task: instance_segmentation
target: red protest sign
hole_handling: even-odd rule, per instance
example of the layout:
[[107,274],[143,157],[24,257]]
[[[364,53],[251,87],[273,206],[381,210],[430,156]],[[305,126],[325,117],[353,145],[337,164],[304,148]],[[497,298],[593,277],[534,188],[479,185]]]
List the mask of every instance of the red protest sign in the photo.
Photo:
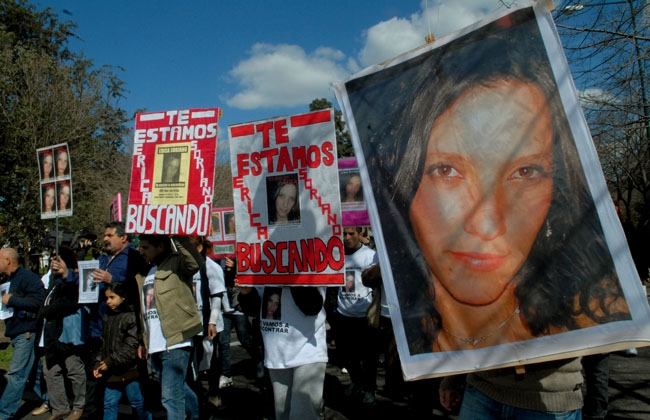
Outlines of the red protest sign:
[[136,127],[134,135],[134,147],[131,184],[126,222],[126,231],[134,233],[186,235],[209,235],[217,136],[217,125],[220,114],[219,108],[205,108],[144,113],[136,115]]

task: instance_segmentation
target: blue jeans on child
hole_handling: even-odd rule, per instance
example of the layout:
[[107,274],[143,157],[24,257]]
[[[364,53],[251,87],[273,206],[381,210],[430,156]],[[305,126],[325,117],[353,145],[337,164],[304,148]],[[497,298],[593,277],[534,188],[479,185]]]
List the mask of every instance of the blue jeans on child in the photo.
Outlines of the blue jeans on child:
[[118,420],[119,404],[122,395],[125,393],[131,405],[136,411],[138,420],[152,420],[152,415],[144,407],[144,401],[139,380],[134,380],[126,382],[107,382],[104,397],[104,420]]

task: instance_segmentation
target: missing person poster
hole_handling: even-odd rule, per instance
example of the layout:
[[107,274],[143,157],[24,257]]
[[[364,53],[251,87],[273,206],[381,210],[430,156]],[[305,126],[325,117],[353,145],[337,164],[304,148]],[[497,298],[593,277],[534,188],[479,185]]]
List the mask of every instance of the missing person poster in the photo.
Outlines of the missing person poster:
[[349,124],[364,186],[372,190],[365,194],[404,374],[407,380],[492,369],[650,345],[650,310],[601,170],[551,15],[539,2],[504,13],[377,66],[371,67],[335,86],[337,97]]
[[356,158],[344,158],[338,160],[339,170],[339,184],[341,200],[343,227],[369,226],[370,222],[368,213],[363,196],[363,188],[359,169]]
[[39,166],[39,170],[41,202],[41,219],[49,219],[59,217],[73,216],[73,201],[71,175],[71,163],[69,149],[67,143],[62,143],[55,145],[37,149],[37,154]]
[[126,231],[132,233],[188,235],[210,236],[210,228],[218,122],[220,114],[219,108],[202,108],[145,113],[137,114],[134,138],[134,149],[130,190],[126,222]]
[[243,285],[325,285],[334,286],[343,284],[344,258],[335,133],[333,110],[329,109],[310,113],[229,126],[234,203],[237,242],[236,249],[238,282]]
[[79,277],[79,296],[78,303],[97,303],[99,298],[99,284],[97,283],[92,275],[95,270],[99,268],[99,260],[90,260],[88,261],[78,261]]
[[12,307],[9,307],[2,302],[2,297],[8,293],[10,288],[10,282],[6,282],[1,284],[0,285],[0,320],[4,320],[12,317],[14,312]]
[[207,239],[213,244],[212,254],[208,257],[215,259],[221,259],[226,257],[235,258],[236,229],[234,209],[233,207],[212,209],[211,234]]

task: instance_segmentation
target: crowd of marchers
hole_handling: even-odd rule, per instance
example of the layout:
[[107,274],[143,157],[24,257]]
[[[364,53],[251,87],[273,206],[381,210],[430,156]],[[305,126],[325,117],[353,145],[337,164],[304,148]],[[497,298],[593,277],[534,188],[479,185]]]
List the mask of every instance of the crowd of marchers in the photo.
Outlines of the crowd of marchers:
[[[136,244],[120,222],[106,223],[100,253],[89,253],[85,247],[55,246],[47,271],[42,277],[23,267],[15,248],[0,249],[0,273],[9,287],[2,296],[2,309],[14,312],[4,323],[14,351],[7,374],[7,384],[0,400],[0,420],[13,418],[20,406],[28,382],[43,402],[32,414],[50,413],[48,420],[117,419],[120,401],[126,397],[138,419],[152,419],[151,407],[161,406],[168,419],[201,419],[228,403],[220,391],[233,385],[230,346],[231,329],[235,329],[240,342],[251,358],[258,378],[266,377],[271,386],[262,390],[273,404],[274,419],[322,419],[328,344],[335,343],[340,369],[349,374],[350,384],[343,393],[348,403],[368,408],[376,404],[378,359],[386,357],[384,395],[403,400],[416,385],[403,382],[389,311],[372,238],[366,237],[361,227],[344,228],[345,282],[342,287],[239,287],[234,259],[211,260],[211,243],[206,238],[139,234]],[[502,369],[444,378],[439,389],[441,407],[470,416],[472,407],[511,407],[521,419],[534,412],[546,418],[592,418],[586,410],[606,410],[606,387],[588,393],[589,401],[583,401],[583,371],[589,374],[602,367],[605,356],[540,363],[520,370]],[[79,303],[79,282],[88,282],[86,289],[98,290],[98,303]],[[160,401],[148,402],[143,382],[153,376],[159,388]],[[99,266],[83,279],[77,262],[95,259]],[[560,409],[551,411],[537,404],[549,400]],[[198,379],[207,379],[207,389],[201,386]],[[595,372],[597,378],[607,374]]]

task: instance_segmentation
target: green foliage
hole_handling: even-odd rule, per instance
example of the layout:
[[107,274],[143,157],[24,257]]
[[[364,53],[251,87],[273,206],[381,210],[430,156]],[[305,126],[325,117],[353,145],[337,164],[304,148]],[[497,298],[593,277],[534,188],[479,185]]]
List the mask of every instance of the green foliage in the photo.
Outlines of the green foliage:
[[130,156],[126,140],[129,133],[126,113],[116,105],[125,92],[123,84],[110,66],[95,68],[92,61],[69,52],[65,46],[75,26],[69,22],[60,23],[50,8],[39,11],[25,1],[0,0],[0,90],[4,93],[0,97],[0,142],[3,154],[0,164],[0,241],[16,247],[25,255],[39,251],[41,238],[45,231],[55,229],[54,220],[44,221],[40,220],[40,192],[38,163],[36,149],[67,141],[70,150],[73,190],[74,217],[59,218],[60,228],[70,230],[88,227],[93,231],[101,232],[103,224],[109,217],[108,208],[111,199],[119,191],[128,192]]
[[[349,131],[348,131],[341,111],[334,109],[335,121],[335,127],[337,143],[337,154],[339,158],[348,157],[354,157],[354,152]],[[315,99],[310,103],[309,108],[310,112],[334,107],[331,102],[323,97],[319,99]]]
[[75,37],[73,32],[76,28],[76,24],[72,22],[59,22],[57,16],[50,7],[40,11],[25,0],[0,0],[0,31],[9,36],[5,40],[12,47],[21,46],[28,49],[41,52],[50,57],[68,59],[71,55],[66,45],[69,37]]
[[0,346],[0,370],[8,370],[8,369],[11,359],[13,353],[12,348],[11,346],[7,346],[7,348],[2,350]]

